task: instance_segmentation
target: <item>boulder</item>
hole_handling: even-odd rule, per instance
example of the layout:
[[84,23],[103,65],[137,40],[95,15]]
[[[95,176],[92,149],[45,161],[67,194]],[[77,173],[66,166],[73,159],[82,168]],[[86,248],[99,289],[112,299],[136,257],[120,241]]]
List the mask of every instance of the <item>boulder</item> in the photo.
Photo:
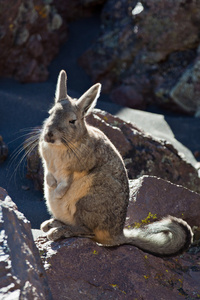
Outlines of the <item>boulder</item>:
[[62,17],[58,14],[52,1],[34,0],[27,1],[23,0],[12,0],[10,1],[6,0],[1,3],[0,8],[0,26],[1,30],[0,39],[0,76],[9,77],[13,77],[23,82],[30,82],[43,81],[47,79],[48,73],[47,67],[53,58],[58,52],[60,44],[66,39],[66,24]]
[[200,195],[185,188],[171,183],[171,182],[152,176],[143,176],[138,179],[129,181],[130,189],[129,214],[134,221],[134,226],[138,225],[142,219],[143,220],[141,224],[144,224],[154,220],[159,219],[167,215],[173,215],[179,218],[183,219],[189,223],[191,227],[195,226],[200,228],[200,222],[199,218],[200,214]]
[[177,81],[176,85],[172,87],[170,91],[170,95],[169,95],[173,100],[176,103],[185,111],[187,111],[194,114],[195,113],[199,118],[200,114],[200,61],[200,57],[198,57],[191,67],[189,66],[178,81]]
[[103,83],[103,88],[105,92],[111,92],[111,99],[116,102],[134,108],[144,108],[149,104],[154,103],[161,105],[170,109],[182,111],[192,114],[197,113],[199,108],[198,69],[199,51],[198,49],[200,41],[199,35],[200,13],[200,3],[196,1],[179,0],[175,2],[166,0],[160,1],[148,0],[144,0],[140,2],[135,0],[124,0],[120,1],[108,0],[104,6],[101,16],[102,25],[99,37],[81,57],[79,61],[81,65],[91,77],[94,82],[99,81]]
[[[150,175],[157,176],[176,184],[184,186],[196,192],[200,192],[200,180],[197,169],[192,165],[186,161],[182,154],[177,151],[172,144],[164,140],[154,138],[141,130],[134,125],[130,123],[123,121],[119,118],[112,115],[104,111],[98,110],[96,109],[87,119],[88,123],[98,128],[104,132],[120,152],[124,160],[128,173],[130,179],[134,179],[142,176],[143,175]],[[43,177],[42,166],[39,158],[37,149],[36,149],[28,155],[27,176],[35,181],[36,188],[42,188],[43,184]]]
[[[73,238],[65,239],[55,242],[48,241],[46,237],[39,237],[36,241],[47,275],[53,296],[57,299],[151,299],[149,300],[157,299],[198,299],[200,292],[199,284],[200,276],[200,267],[199,265],[200,251],[198,244],[193,246],[188,252],[173,258],[166,258],[162,259],[146,253],[130,245],[124,245],[119,247],[109,248],[100,247],[92,241],[84,238]],[[181,216],[189,222],[191,226],[199,226],[199,220],[200,195],[194,193],[186,189],[172,184],[163,180],[151,177],[145,177],[130,182],[131,192],[131,201],[128,209],[126,226],[146,224],[168,213],[177,216]],[[189,205],[188,210],[186,205],[187,201]],[[144,195],[145,199],[141,199]]]
[[48,284],[47,277],[40,259],[39,253],[35,245],[32,237],[30,224],[23,214],[19,212],[15,204],[7,194],[7,193],[4,189],[0,188],[0,230],[1,234],[0,239],[0,250],[1,254],[0,265],[0,299],[25,299],[29,300],[36,299],[41,299],[50,300],[52,297]]

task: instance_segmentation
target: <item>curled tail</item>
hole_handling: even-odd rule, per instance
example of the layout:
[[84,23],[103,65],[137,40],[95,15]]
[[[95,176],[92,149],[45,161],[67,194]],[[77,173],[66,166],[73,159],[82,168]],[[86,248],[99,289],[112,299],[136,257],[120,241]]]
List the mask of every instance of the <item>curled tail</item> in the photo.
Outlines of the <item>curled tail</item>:
[[158,256],[172,256],[180,254],[188,248],[192,242],[193,238],[193,234],[191,228],[184,220],[169,216],[160,221],[150,224],[140,228],[128,229],[124,229],[124,244],[131,244],[143,250]]

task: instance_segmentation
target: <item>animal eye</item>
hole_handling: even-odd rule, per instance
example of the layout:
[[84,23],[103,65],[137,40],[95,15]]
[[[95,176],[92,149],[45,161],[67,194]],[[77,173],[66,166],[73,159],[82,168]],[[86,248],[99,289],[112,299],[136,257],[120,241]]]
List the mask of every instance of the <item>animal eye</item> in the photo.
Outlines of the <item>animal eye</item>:
[[75,124],[76,120],[69,120],[70,125],[71,124]]

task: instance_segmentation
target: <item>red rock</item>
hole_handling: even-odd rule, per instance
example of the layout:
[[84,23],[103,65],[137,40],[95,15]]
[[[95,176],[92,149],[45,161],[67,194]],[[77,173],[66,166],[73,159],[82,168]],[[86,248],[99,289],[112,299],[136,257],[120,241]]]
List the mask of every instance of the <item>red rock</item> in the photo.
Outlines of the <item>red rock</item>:
[[[156,139],[147,134],[132,124],[124,121],[106,112],[102,112],[99,110],[95,110],[94,114],[89,117],[88,122],[101,129],[113,143],[120,152],[124,159],[129,176],[130,179],[137,178],[143,175],[151,175],[163,178],[163,179],[168,180],[176,184],[185,186],[186,187],[197,192],[200,192],[199,185],[200,181],[197,170],[189,163],[184,160],[175,148],[170,143]],[[121,138],[117,139],[118,135],[125,138]],[[96,118],[97,115],[100,118]],[[112,130],[110,131],[111,126]]]
[[[150,176],[143,176],[136,180],[130,180],[131,191],[131,195],[129,205],[129,215],[134,219],[135,224],[145,219],[147,223],[151,220],[159,219],[167,215],[173,215],[179,218],[182,218],[188,222],[191,227],[196,226],[200,227],[200,221],[199,217],[200,213],[200,195],[185,188],[159,178]],[[154,215],[155,219],[152,219]]]
[[50,292],[46,275],[43,267],[41,263],[39,254],[33,240],[30,224],[23,214],[19,212],[15,204],[7,194],[7,193],[4,189],[0,188],[0,231],[1,229],[0,244],[1,257],[0,264],[0,298],[3,299],[28,299],[26,300],[39,299],[50,300],[52,297]]
[[127,85],[122,85],[112,91],[111,96],[112,101],[114,101],[114,102],[124,106],[130,106],[130,102],[131,103],[131,107],[137,109],[145,109],[146,104],[143,97],[141,92],[139,90],[139,94],[137,91],[133,86]]
[[[104,132],[120,152],[124,160],[128,173],[130,179],[140,178],[143,175],[150,175],[160,177],[173,183],[184,186],[199,193],[200,191],[200,180],[197,169],[185,160],[171,144],[165,141],[156,139],[145,133],[132,124],[121,120],[121,119],[101,110],[95,110],[87,119],[90,124],[99,128]],[[43,175],[42,166],[39,158],[37,149],[36,149],[28,155],[28,177],[34,180],[37,188],[42,189],[43,183]]]
[[[39,237],[36,242],[37,247],[42,255],[41,257],[46,271],[53,296],[57,299],[145,299],[153,300],[156,299],[174,299],[174,300],[187,298],[196,299],[199,294],[200,267],[198,262],[200,257],[199,247],[193,246],[188,252],[176,257],[162,259],[146,253],[132,246],[124,245],[119,247],[109,248],[100,247],[90,240],[82,238],[71,238],[62,240],[55,242],[47,241],[46,237]],[[183,212],[185,218],[193,225],[199,226],[200,222],[198,217],[200,208],[200,195],[194,193],[186,189],[174,185],[160,179],[149,177],[144,177],[131,183],[133,196],[129,207],[127,217],[127,226],[135,223],[147,223],[151,220],[149,212],[156,213],[158,217],[170,213],[178,217]]]
[[49,0],[48,4],[41,0],[30,0],[28,3],[24,0],[10,1],[6,0],[1,4],[0,15],[0,24],[1,30],[0,41],[1,45],[0,50],[0,76],[13,77],[23,82],[32,81],[43,81],[47,79],[48,73],[47,67],[53,58],[58,52],[60,44],[66,39],[66,23],[57,12],[54,5]]
[[132,148],[128,140],[124,135],[120,128],[118,126],[118,121],[121,120],[116,118],[111,120],[111,115],[104,112],[101,115],[101,111],[97,110],[99,111],[89,116],[87,118],[88,123],[98,128],[103,131],[117,148],[123,157],[129,152]]
[[[120,1],[108,0],[104,6],[101,16],[102,25],[99,37],[96,40],[82,56],[79,61],[81,65],[87,72],[94,82],[100,81],[103,85],[103,91],[107,93],[111,93],[111,98],[118,103],[134,108],[143,108],[150,103],[153,103],[172,110],[176,110],[190,114],[200,115],[199,88],[198,77],[199,79],[199,52],[198,47],[200,40],[199,29],[200,17],[200,5],[198,1],[189,1],[185,0],[176,2],[165,0],[156,2],[153,0],[136,1],[122,0]],[[140,10],[136,10],[136,6],[140,6]],[[130,82],[134,76],[134,82]]]
[[7,191],[5,189],[1,188],[0,189],[0,199],[3,200],[8,196]]

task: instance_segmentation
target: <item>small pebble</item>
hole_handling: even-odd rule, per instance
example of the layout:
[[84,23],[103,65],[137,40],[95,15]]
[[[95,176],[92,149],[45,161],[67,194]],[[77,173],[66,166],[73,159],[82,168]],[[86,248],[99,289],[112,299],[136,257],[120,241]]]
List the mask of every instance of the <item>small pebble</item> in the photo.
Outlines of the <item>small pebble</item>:
[[198,150],[194,152],[195,159],[196,158],[200,158],[200,150],[199,152]]

